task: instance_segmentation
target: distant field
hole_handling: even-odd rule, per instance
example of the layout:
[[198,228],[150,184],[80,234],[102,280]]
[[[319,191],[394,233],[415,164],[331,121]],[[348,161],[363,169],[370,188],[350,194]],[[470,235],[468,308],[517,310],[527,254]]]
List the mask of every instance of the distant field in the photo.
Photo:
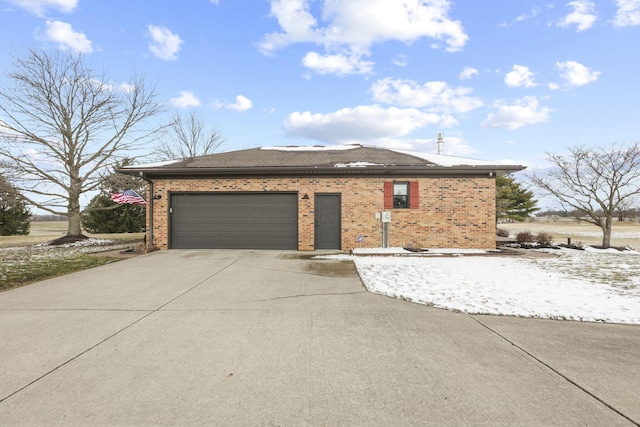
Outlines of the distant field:
[[[24,246],[41,243],[61,237],[66,234],[68,223],[65,221],[31,221],[30,234],[26,236],[0,236],[0,247]],[[107,234],[91,234],[85,232],[85,235],[96,238],[114,240],[144,239],[144,233],[129,233]]]
[[[535,234],[543,231],[551,234],[555,243],[566,243],[567,238],[571,238],[573,243],[577,243],[581,242],[585,244],[597,245],[602,243],[602,232],[599,227],[583,222],[579,223],[573,219],[572,221],[556,222],[531,222],[498,224],[498,228],[508,230],[511,236],[515,237],[518,232],[525,231],[529,231]],[[615,221],[613,226],[611,242],[612,246],[625,246],[640,250],[640,223],[636,222],[621,222]]]
[[[599,245],[602,240],[602,234],[599,227],[582,222],[570,221],[562,222],[531,222],[498,224],[498,228],[508,230],[513,238],[519,231],[529,231],[533,233],[546,232],[553,236],[555,243],[566,243],[569,236],[573,243],[579,243]],[[31,222],[31,235],[23,236],[0,236],[0,247],[23,246],[45,242],[66,235],[67,221],[44,221],[42,222]],[[612,245],[617,246],[626,246],[640,250],[640,222],[620,222],[616,221],[613,226]],[[92,237],[113,240],[119,240],[144,239],[144,233],[95,234],[84,233]]]

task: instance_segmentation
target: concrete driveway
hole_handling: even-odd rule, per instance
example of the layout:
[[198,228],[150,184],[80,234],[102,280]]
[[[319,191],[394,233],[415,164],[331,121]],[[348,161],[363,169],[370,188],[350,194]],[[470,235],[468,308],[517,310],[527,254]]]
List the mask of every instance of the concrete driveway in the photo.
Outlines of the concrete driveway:
[[468,315],[436,309],[367,293],[349,261],[311,261],[299,253],[274,251],[210,251],[161,251],[63,277],[0,293],[0,425],[237,425],[241,426],[362,425],[527,425],[595,426],[638,425],[640,414],[640,327]]

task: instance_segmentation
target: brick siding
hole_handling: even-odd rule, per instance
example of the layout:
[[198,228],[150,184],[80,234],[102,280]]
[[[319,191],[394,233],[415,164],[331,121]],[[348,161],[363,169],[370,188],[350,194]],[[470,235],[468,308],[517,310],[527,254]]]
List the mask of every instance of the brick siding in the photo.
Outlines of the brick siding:
[[[382,226],[379,220],[375,219],[375,213],[384,211],[384,181],[393,181],[394,177],[372,178],[305,178],[197,179],[154,179],[154,195],[162,198],[154,200],[148,195],[147,199],[154,202],[153,234],[155,247],[168,250],[169,234],[169,196],[171,192],[298,192],[298,249],[302,251],[314,251],[314,194],[319,193],[341,193],[342,211],[342,250],[347,251],[361,246],[367,248],[380,247]],[[430,248],[462,248],[495,249],[495,179],[486,177],[466,177],[462,178],[440,177],[410,179],[398,176],[397,181],[417,181],[419,188],[419,207],[415,209],[385,209],[391,212],[392,218],[389,228],[389,245],[393,247],[408,246]],[[309,194],[309,200],[302,200],[303,194]],[[358,236],[363,236],[362,245],[358,241]]]

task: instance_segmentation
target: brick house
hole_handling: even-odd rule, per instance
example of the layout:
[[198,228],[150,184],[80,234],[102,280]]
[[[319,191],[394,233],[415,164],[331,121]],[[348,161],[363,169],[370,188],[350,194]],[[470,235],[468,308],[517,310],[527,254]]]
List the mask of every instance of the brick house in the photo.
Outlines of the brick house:
[[149,183],[147,187],[147,241],[161,249],[213,248],[314,250],[335,249],[346,251],[360,247],[468,248],[495,249],[495,175],[523,170],[525,166],[507,165],[440,155],[410,152],[357,145],[336,147],[267,147],[221,153],[175,161],[122,168],[120,172],[144,178]]

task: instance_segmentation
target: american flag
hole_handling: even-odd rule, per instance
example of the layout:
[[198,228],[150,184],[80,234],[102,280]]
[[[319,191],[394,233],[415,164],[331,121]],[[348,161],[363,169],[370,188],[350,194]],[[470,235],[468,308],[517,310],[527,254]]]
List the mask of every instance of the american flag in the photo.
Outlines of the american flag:
[[119,204],[133,204],[146,205],[146,201],[136,192],[132,188],[118,193],[111,193],[111,199],[115,202]]

